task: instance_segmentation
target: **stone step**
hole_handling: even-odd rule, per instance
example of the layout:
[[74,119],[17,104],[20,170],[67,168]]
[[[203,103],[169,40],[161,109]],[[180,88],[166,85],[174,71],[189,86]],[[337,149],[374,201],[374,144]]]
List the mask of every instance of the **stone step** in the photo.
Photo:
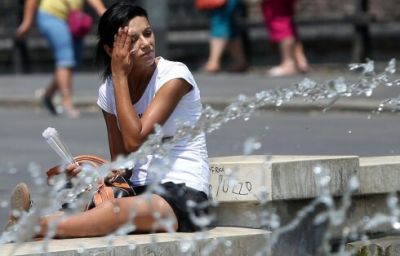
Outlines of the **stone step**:
[[376,239],[372,239],[367,241],[358,241],[347,244],[347,249],[353,252],[355,256],[362,256],[366,255],[371,256],[396,256],[400,255],[400,236],[389,236],[380,238]]
[[[106,237],[52,240],[48,245],[46,256],[77,256],[94,255],[98,256],[113,255],[123,256],[140,255],[193,255],[197,256],[204,255],[254,255],[258,252],[263,249],[270,236],[270,231],[245,228],[221,227],[216,227],[203,232],[189,233],[164,233],[135,235],[115,236],[113,243]],[[21,244],[8,244],[0,247],[0,255],[13,255],[36,256],[43,255],[43,241],[37,241]]]
[[[320,202],[305,214],[300,222],[289,232],[282,235],[277,242],[273,249],[273,255],[302,255],[315,254],[322,241],[323,235],[328,231],[333,240],[339,241],[343,233],[343,229],[359,223],[367,224],[378,214],[390,216],[391,212],[387,204],[387,197],[389,193],[397,193],[400,187],[400,156],[386,157],[360,158],[356,156],[235,156],[237,157],[210,158],[210,177],[211,195],[219,204],[210,210],[216,217],[215,225],[270,229],[271,223],[265,223],[266,213],[276,215],[280,226],[291,225],[301,212],[312,204],[314,200],[320,196],[322,189],[318,182],[325,182],[327,189],[337,208],[343,205],[342,196],[347,195],[351,200],[351,204],[346,212],[346,216],[340,224],[329,227],[325,222],[315,226],[315,218],[328,210]],[[387,234],[393,231],[392,225],[388,221],[365,228],[372,237],[376,234]],[[358,178],[359,186],[350,193],[349,188],[352,177]],[[326,172],[324,180],[318,180],[317,171]]]
[[332,195],[340,196],[346,191],[349,179],[354,175],[358,175],[359,169],[359,158],[356,156],[271,156],[256,155],[252,156],[239,156],[210,158],[210,179],[211,195],[213,199],[217,200],[221,203],[243,202],[252,203],[260,203],[260,196],[262,191],[266,190],[268,201],[280,200],[307,199],[314,198],[320,195],[320,188],[317,184],[314,169],[318,166],[330,172],[329,190]]

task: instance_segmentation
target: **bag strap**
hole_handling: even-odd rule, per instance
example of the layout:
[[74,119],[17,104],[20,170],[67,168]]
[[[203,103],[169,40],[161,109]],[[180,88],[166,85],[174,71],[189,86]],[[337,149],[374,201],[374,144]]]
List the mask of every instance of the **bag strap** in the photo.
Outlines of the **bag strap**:
[[[74,159],[78,164],[87,163],[93,165],[96,169],[107,162],[106,160],[96,156],[90,155],[81,155],[74,157]],[[59,174],[60,172],[60,165],[58,165],[51,168],[46,171],[47,177],[47,181],[48,185],[50,185],[49,180],[55,175]]]

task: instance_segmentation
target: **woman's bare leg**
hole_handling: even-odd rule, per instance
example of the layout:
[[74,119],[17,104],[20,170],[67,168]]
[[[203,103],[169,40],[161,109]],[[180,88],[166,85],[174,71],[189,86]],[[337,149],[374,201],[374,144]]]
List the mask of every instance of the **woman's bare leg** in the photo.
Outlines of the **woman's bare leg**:
[[44,95],[45,97],[52,98],[55,93],[56,92],[58,88],[56,80],[56,78],[54,77],[46,89]]
[[301,42],[300,41],[296,41],[295,47],[294,54],[296,61],[298,69],[302,72],[307,72],[309,68],[307,59],[304,53],[303,46]]
[[281,59],[281,63],[277,66],[267,71],[267,75],[270,76],[278,76],[293,75],[298,73],[297,65],[295,57],[295,51],[296,39],[292,37],[288,37],[290,38],[286,38],[279,42],[279,48]]
[[225,39],[221,38],[211,38],[209,43],[210,47],[210,51],[208,60],[204,67],[204,71],[212,73],[217,72],[221,69],[220,68],[222,56],[228,43],[229,42]]
[[[105,201],[97,207],[91,210],[78,214],[66,217],[58,222],[56,230],[55,237],[61,238],[71,238],[101,236],[111,233],[129,221],[131,216],[131,212],[134,211],[133,223],[136,227],[135,232],[167,231],[169,227],[161,226],[155,226],[159,220],[172,219],[174,224],[171,228],[176,231],[178,227],[177,219],[170,205],[160,196],[152,194],[148,196],[141,196],[122,198],[110,201]],[[42,237],[47,233],[50,223],[60,216],[55,216],[49,216],[42,218],[41,223],[42,230],[38,235]]]
[[75,117],[79,115],[79,111],[73,106],[72,97],[72,68],[62,67],[58,67],[55,72],[56,84],[57,84],[62,96],[62,105],[67,115],[71,117]]

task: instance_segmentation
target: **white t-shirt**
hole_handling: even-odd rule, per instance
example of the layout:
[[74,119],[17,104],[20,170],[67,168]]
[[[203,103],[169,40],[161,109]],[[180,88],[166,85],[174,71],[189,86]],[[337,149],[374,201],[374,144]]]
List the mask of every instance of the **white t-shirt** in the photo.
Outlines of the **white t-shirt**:
[[[155,166],[158,175],[161,175],[161,183],[169,182],[180,183],[185,183],[186,186],[209,194],[209,172],[208,155],[206,147],[205,135],[202,133],[191,140],[183,139],[174,144],[168,159],[159,158],[152,155],[147,155],[148,163],[141,164],[137,163],[133,168],[133,173],[131,179],[132,183],[137,186],[146,185],[152,182],[151,178],[148,171],[149,166]],[[158,64],[143,95],[133,107],[140,118],[152,101],[158,91],[164,84],[173,79],[181,78],[185,80],[194,87],[190,92],[183,96],[181,100],[167,121],[162,127],[165,138],[176,135],[176,120],[187,122],[193,127],[200,116],[201,106],[200,92],[194,79],[188,68],[183,63],[169,61],[159,57]],[[99,89],[99,97],[97,103],[104,111],[117,116],[113,83],[112,78],[109,76]],[[163,168],[169,160],[172,168]]]

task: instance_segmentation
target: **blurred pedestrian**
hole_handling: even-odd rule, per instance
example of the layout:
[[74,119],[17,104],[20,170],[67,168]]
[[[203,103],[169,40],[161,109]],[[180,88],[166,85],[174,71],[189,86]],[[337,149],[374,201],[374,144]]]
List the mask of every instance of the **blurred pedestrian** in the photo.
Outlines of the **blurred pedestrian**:
[[302,44],[299,39],[294,20],[296,4],[297,0],[264,0],[262,3],[262,9],[265,21],[265,25],[270,35],[271,41],[278,44],[281,59],[281,63],[267,71],[267,75],[275,77],[278,76],[294,75],[300,73],[305,73],[309,69],[307,60],[304,53]]
[[[72,118],[79,116],[79,111],[74,107],[72,99],[72,74],[74,69],[80,61],[83,44],[83,38],[74,38],[67,22],[68,17],[71,10],[82,9],[84,4],[84,0],[40,0],[27,0],[25,3],[24,14],[22,22],[16,31],[16,37],[22,41],[26,38],[35,20],[38,27],[43,36],[47,39],[52,49],[55,63],[54,77],[46,89],[42,100],[46,108],[53,114],[57,115],[58,113],[52,101],[53,97],[58,90],[61,92],[63,113]],[[97,13],[100,17],[106,10],[101,0],[86,0],[89,4]]]
[[244,52],[241,34],[242,34],[237,22],[237,15],[239,15],[240,8],[242,4],[240,0],[227,0],[226,5],[221,8],[215,9],[210,11],[210,36],[209,47],[210,47],[208,60],[203,69],[209,73],[216,73],[220,71],[221,67],[221,60],[225,50],[228,48],[233,59],[233,65],[230,69],[231,72],[244,72],[248,69],[246,57]]

